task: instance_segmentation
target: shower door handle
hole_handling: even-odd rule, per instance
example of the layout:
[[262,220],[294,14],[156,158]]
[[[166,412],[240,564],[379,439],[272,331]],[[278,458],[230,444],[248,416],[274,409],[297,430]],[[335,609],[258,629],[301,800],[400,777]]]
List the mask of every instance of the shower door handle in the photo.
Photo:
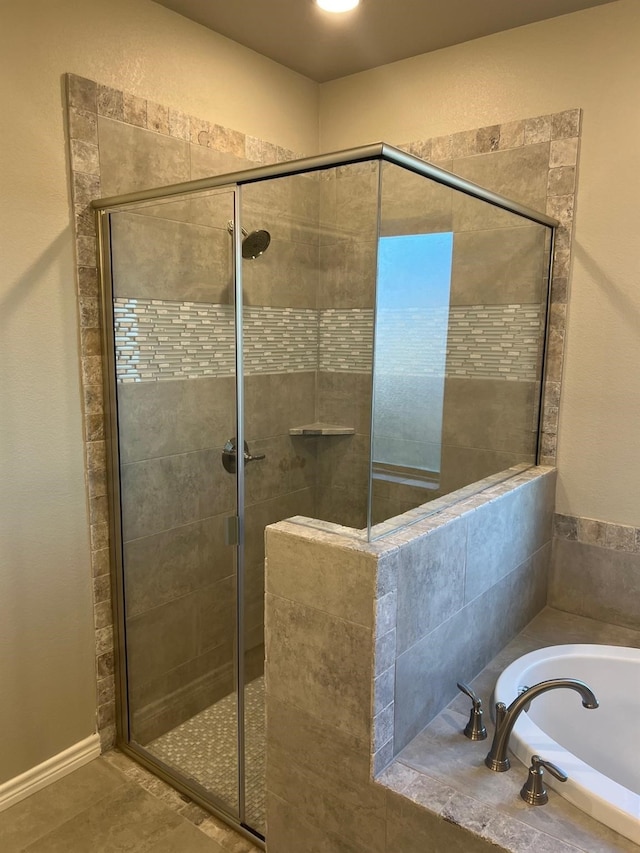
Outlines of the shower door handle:
[[[237,443],[235,437],[227,441],[222,452],[222,462],[226,471],[230,473],[237,473]],[[244,445],[244,462],[246,466],[250,462],[262,460],[266,458],[265,454],[260,454],[252,455],[249,450],[248,444],[245,440]]]

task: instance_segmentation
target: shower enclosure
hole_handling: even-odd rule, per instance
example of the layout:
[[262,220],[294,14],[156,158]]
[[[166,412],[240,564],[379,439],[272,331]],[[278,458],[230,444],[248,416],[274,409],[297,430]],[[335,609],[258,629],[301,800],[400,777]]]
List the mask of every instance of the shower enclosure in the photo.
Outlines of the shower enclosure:
[[119,746],[204,805],[257,837],[264,836],[263,594],[265,525],[291,516],[307,523],[335,522],[372,539],[536,461],[554,221],[384,144],[98,201],[107,392],[113,571],[118,630]]

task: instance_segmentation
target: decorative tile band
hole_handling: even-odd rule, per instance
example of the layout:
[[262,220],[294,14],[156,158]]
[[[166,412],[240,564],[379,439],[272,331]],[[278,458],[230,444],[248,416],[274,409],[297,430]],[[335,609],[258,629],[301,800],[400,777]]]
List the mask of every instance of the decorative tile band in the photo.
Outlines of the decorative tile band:
[[[539,362],[540,306],[514,304],[495,306],[457,306],[427,313],[413,309],[385,309],[378,315],[385,339],[380,345],[393,352],[393,364],[387,374],[438,375],[442,372],[442,325],[448,321],[446,375],[450,377],[535,381]],[[233,306],[162,300],[115,298],[114,303],[117,374],[120,383],[233,375],[235,368],[235,335]],[[244,357],[246,374],[320,370],[332,372],[370,372],[372,368],[373,313],[371,309],[331,309],[319,312],[309,309],[246,307],[244,311]]]
[[[235,370],[235,334],[233,306],[202,303],[124,298],[115,298],[114,305],[117,374],[119,382],[136,382],[232,375]],[[250,374],[316,370],[318,338],[317,312],[307,309],[245,307],[244,312],[244,351],[245,371]]]
[[[435,375],[441,372],[442,356],[441,347],[443,323],[449,322],[446,358],[446,375],[450,377],[536,381],[540,357],[540,334],[541,310],[538,304],[453,306],[448,309],[426,313],[412,309],[385,309],[379,313],[380,326],[384,329],[384,343],[387,348],[393,343],[394,364],[391,372],[398,374]],[[370,372],[373,338],[373,312],[369,310],[329,310],[320,314],[319,370]]]
[[317,370],[318,358],[318,313],[311,309],[276,308],[268,307],[246,307],[243,309],[244,365],[245,373],[250,374]]
[[319,347],[318,370],[329,371],[371,372],[372,366],[373,332],[373,309],[329,309],[320,312],[319,321]]
[[608,548],[613,551],[625,551],[635,554],[640,554],[640,527],[631,527],[625,524],[614,524],[609,521],[599,521],[594,518],[580,518],[579,516],[556,513],[554,517],[554,532],[557,539],[567,539],[574,542],[581,542],[587,545],[598,545],[602,548]]
[[572,516],[556,513],[554,519],[554,530],[556,538],[595,545],[612,550],[634,553],[640,553],[640,528],[592,519]]
[[447,375],[452,377],[481,378],[503,378],[509,380],[536,381],[540,362],[541,309],[539,304],[512,304],[508,305],[453,306],[450,310],[447,350]]

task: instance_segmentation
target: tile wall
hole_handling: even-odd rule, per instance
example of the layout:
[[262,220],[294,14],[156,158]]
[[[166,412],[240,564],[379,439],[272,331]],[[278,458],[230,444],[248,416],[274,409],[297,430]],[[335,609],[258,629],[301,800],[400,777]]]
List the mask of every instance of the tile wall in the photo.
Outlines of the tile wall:
[[549,604],[559,609],[613,624],[640,630],[640,529],[586,518],[556,514],[555,519],[555,533],[549,594]]

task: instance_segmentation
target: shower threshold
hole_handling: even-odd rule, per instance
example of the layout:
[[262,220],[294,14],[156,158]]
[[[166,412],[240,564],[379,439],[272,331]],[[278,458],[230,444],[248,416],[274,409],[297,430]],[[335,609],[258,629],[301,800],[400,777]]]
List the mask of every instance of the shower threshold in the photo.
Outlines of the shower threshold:
[[[225,802],[237,808],[238,763],[237,758],[237,697],[233,692],[149,743],[145,748],[162,762],[174,767]],[[247,684],[245,690],[245,732],[246,824],[263,835],[265,830],[265,759],[266,743],[264,709],[264,677],[260,676]]]

